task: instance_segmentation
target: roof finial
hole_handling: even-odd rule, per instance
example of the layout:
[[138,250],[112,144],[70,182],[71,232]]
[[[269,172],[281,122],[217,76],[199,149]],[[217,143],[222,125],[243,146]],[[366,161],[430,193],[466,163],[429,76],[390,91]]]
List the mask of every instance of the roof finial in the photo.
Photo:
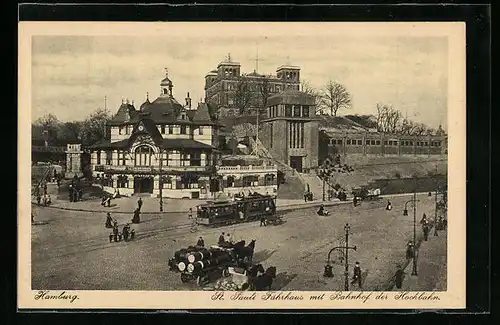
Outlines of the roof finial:
[[146,100],[149,101],[149,92],[147,92],[146,95]]
[[124,104],[124,100],[123,96],[121,100],[122,104]]
[[231,55],[232,54],[228,53],[228,57],[227,58],[228,62],[231,62]]
[[169,73],[168,68],[164,68],[165,70],[166,78],[168,78],[168,71]]

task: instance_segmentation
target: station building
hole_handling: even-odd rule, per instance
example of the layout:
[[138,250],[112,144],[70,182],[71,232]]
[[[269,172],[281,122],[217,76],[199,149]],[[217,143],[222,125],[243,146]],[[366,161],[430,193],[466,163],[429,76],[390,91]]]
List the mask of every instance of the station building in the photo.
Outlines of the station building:
[[209,106],[205,103],[199,103],[197,109],[191,109],[191,99],[187,96],[185,105],[181,105],[172,95],[173,84],[167,75],[160,83],[161,94],[154,100],[150,102],[148,97],[138,110],[127,101],[122,103],[116,114],[107,125],[111,132],[110,140],[106,140],[90,147],[92,176],[100,183],[107,192],[118,190],[121,195],[128,195],[146,193],[156,196],[160,195],[171,198],[210,198],[210,178],[214,174],[217,157],[217,135],[219,126],[209,113]]

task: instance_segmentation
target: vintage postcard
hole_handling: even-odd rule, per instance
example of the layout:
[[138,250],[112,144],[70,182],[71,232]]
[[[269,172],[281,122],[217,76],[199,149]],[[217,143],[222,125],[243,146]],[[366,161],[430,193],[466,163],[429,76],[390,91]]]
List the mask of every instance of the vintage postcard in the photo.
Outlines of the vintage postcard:
[[373,309],[465,309],[465,227],[466,223],[465,170],[466,111],[465,106],[465,23],[432,23],[234,22],[118,23],[78,22],[20,22],[19,31],[18,309]]

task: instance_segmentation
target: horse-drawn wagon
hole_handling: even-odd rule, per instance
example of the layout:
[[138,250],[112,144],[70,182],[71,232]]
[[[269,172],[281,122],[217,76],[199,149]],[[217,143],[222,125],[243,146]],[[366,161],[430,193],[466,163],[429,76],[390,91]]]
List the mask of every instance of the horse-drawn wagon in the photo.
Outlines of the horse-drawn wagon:
[[224,247],[218,246],[212,246],[208,248],[193,246],[175,252],[174,257],[168,261],[171,271],[176,271],[181,273],[181,281],[184,283],[196,280],[197,284],[201,286],[209,282],[214,278],[226,277],[230,275],[229,270],[230,267],[243,267],[251,262],[255,245],[254,239],[248,246],[245,246],[245,241],[241,241],[235,244],[227,243]]
[[361,187],[359,188],[353,188],[352,191],[353,196],[354,196],[364,201],[365,200],[376,200],[380,199],[380,196],[381,192],[379,188],[371,189],[369,189],[365,187]]

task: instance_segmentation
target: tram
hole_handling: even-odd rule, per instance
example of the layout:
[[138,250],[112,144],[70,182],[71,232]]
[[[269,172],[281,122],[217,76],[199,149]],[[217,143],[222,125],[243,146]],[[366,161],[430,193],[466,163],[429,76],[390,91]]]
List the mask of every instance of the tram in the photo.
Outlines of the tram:
[[265,217],[267,221],[273,224],[280,223],[281,219],[276,212],[276,197],[269,195],[263,195],[255,193],[248,196],[237,198],[233,201],[216,201],[197,206],[197,215],[196,222],[200,225],[216,227],[231,224],[255,221]]

